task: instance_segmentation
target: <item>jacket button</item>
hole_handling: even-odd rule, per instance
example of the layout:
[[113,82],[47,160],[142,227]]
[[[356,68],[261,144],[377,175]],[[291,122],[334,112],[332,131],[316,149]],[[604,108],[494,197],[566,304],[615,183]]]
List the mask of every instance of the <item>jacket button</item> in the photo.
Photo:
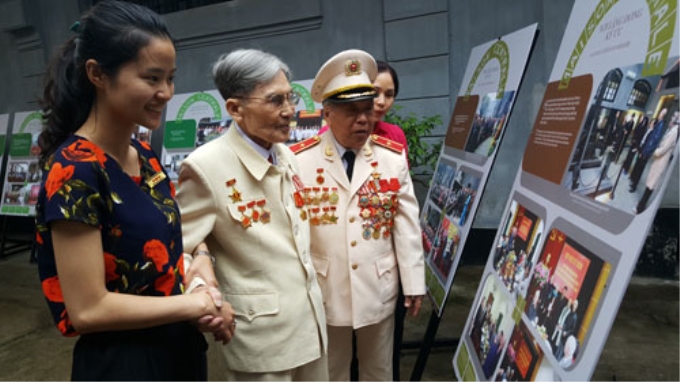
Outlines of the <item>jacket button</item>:
[[355,247],[357,244],[357,242],[355,241],[353,241],[349,244],[353,247]]
[[352,223],[355,221],[355,217],[350,217],[349,222]]
[[355,264],[351,264],[353,265],[351,266],[353,270],[356,270],[358,268],[358,264],[354,263]]
[[249,315],[252,316],[256,313],[255,312],[254,310],[250,309],[248,312]]

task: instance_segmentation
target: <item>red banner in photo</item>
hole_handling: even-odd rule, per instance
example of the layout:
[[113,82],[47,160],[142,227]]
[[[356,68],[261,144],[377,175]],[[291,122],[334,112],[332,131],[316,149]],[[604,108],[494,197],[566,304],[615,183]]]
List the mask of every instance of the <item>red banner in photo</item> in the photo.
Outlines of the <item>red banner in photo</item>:
[[531,228],[533,221],[529,218],[525,216],[523,216],[520,222],[518,230],[518,235],[522,240],[526,242],[528,238]]
[[578,297],[582,282],[586,274],[591,261],[579,252],[569,244],[565,243],[558,261],[553,278],[553,283],[557,288],[557,290],[562,291],[568,299],[574,299]]

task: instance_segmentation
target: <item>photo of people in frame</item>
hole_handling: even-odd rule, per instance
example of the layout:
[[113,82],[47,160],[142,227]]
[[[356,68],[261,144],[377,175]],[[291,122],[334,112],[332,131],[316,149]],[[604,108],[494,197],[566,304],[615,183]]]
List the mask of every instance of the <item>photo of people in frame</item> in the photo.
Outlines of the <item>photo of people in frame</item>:
[[479,370],[485,375],[476,379],[488,379],[492,377],[502,354],[514,325],[511,315],[514,302],[493,276],[485,278],[483,289],[476,307],[474,318],[468,332],[474,353],[479,366]]
[[512,105],[515,93],[514,91],[508,91],[503,93],[501,98],[498,98],[498,93],[494,92],[486,94],[482,98],[472,124],[465,147],[465,151],[488,157],[494,153],[502,136],[503,128],[504,128],[508,113]]
[[448,217],[455,222],[460,227],[465,225],[470,214],[473,205],[477,196],[477,192],[481,179],[480,177],[474,176],[461,169],[456,175],[446,200],[446,204],[444,208]]
[[601,301],[606,279],[610,273],[611,265],[598,257],[581,244],[570,238],[558,229],[553,228],[547,235],[538,263],[534,267],[528,290],[523,319],[538,333],[537,341],[541,342],[543,347],[549,350],[557,362],[565,369],[578,362],[578,356],[590,329],[586,323],[585,317],[593,314],[597,301]]
[[536,262],[539,253],[536,249],[539,241],[543,234],[544,224],[541,218],[517,202],[513,200],[501,234],[492,252],[492,264],[499,277],[511,293],[517,296],[525,297],[533,266]]
[[7,166],[7,182],[24,182],[28,180],[29,174],[29,163],[24,161],[10,161]]
[[453,187],[456,174],[455,164],[450,164],[441,157],[436,170],[433,176],[432,183],[430,187],[429,198],[439,209],[444,209],[449,203],[449,196],[451,193]]
[[[520,322],[515,328],[510,338],[506,352],[493,380],[498,381],[528,381],[537,380],[536,377],[543,359],[543,352],[537,342],[531,335],[528,329],[524,323]],[[539,379],[541,380],[549,380],[550,379]]]
[[421,215],[420,223],[421,225],[424,253],[427,255],[430,251],[433,245],[435,239],[435,235],[438,231],[441,223],[441,212],[429,202],[426,202]]
[[611,68],[599,82],[596,93],[589,106],[567,170],[562,180],[562,186],[574,193],[637,215],[646,209],[652,196],[667,172],[678,138],[679,102],[678,97],[679,69],[680,61],[677,57],[670,60],[667,69],[660,75],[642,77],[643,64]]

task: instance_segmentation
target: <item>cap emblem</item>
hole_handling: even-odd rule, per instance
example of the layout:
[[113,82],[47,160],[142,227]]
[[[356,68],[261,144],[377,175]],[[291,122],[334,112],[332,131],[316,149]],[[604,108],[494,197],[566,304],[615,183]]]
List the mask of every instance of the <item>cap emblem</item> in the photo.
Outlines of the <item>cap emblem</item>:
[[347,76],[355,75],[359,75],[362,71],[361,64],[359,60],[357,59],[348,59],[345,65],[345,72]]

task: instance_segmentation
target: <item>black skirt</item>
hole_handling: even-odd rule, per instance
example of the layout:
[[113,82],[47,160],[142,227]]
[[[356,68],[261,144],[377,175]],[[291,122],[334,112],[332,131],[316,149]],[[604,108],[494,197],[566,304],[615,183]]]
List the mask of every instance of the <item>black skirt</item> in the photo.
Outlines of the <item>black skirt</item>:
[[207,360],[206,356],[207,344],[203,335],[193,326],[187,323],[175,323],[146,329],[97,333],[81,335],[74,348],[73,355],[72,380],[117,380],[121,381],[142,380],[150,381],[166,380],[207,381]]

